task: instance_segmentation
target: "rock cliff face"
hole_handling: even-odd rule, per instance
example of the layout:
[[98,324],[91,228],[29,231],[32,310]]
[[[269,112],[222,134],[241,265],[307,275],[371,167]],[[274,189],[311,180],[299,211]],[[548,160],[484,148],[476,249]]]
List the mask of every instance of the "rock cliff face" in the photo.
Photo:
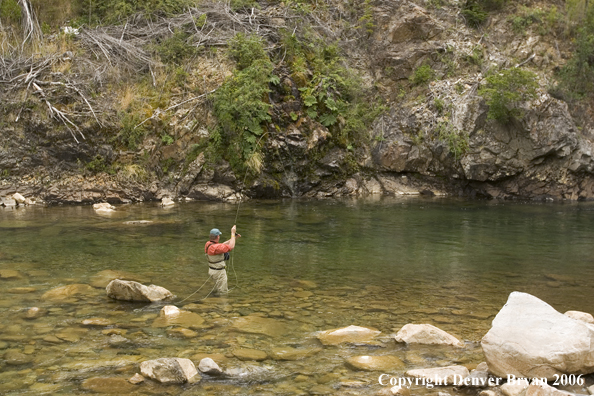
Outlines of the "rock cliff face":
[[[65,130],[54,130],[55,124],[35,106],[29,105],[3,89],[0,117],[0,136],[5,143],[0,148],[0,198],[18,192],[27,197],[37,197],[49,203],[64,202],[89,203],[107,200],[113,203],[159,199],[166,196],[208,200],[232,201],[249,197],[325,197],[374,194],[430,194],[511,199],[564,199],[577,200],[594,198],[593,132],[588,118],[575,118],[566,103],[549,95],[546,88],[551,85],[552,71],[562,65],[570,55],[568,46],[558,46],[556,36],[527,31],[521,34],[511,32],[506,14],[493,15],[481,32],[463,25],[457,4],[449,3],[436,7],[423,3],[379,1],[373,6],[374,32],[364,40],[343,40],[342,45],[351,67],[364,76],[365,85],[376,87],[387,108],[375,121],[369,132],[370,139],[360,146],[344,148],[330,143],[331,132],[317,121],[304,116],[280,126],[268,125],[269,135],[264,144],[264,165],[261,175],[255,179],[241,179],[226,162],[209,163],[201,152],[193,161],[170,172],[162,171],[166,160],[182,162],[197,139],[209,135],[208,128],[188,125],[182,106],[166,120],[175,132],[175,143],[167,146],[147,136],[136,151],[122,151],[93,124],[83,128],[87,139],[77,144]],[[518,65],[538,73],[540,86],[537,99],[523,104],[522,115],[506,125],[487,118],[488,107],[478,92],[488,70]],[[299,109],[299,92],[292,76],[285,75],[282,84],[298,98],[293,102],[277,100],[271,93],[272,114],[286,114]],[[257,13],[275,29],[286,27],[282,10],[264,5]],[[114,175],[107,172],[85,172],[81,164],[90,164],[95,158],[107,163],[129,164]],[[432,81],[421,87],[410,83],[409,78],[420,65],[429,65],[435,74]],[[205,74],[217,72],[214,62]],[[103,128],[118,128],[106,121]]]

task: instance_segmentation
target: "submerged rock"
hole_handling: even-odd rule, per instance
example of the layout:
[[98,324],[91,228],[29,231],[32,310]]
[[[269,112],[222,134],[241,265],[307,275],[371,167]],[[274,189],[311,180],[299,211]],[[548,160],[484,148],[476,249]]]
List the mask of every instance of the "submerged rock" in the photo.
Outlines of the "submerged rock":
[[282,347],[278,347],[272,348],[271,353],[271,357],[276,360],[282,360],[291,361],[300,360],[313,355],[321,351],[321,348],[315,348],[301,349],[286,346]]
[[240,332],[254,334],[261,334],[273,337],[277,337],[285,334],[288,330],[288,326],[284,323],[278,320],[269,318],[265,318],[253,315],[237,318],[233,323],[231,329]]
[[34,292],[38,290],[34,287],[17,287],[9,289],[6,291],[11,294],[26,294]]
[[164,300],[173,297],[173,293],[162,287],[154,285],[146,286],[137,282],[115,279],[108,284],[106,288],[107,296],[113,299],[127,301],[133,301],[152,302]]
[[97,393],[108,393],[113,394],[124,395],[136,390],[136,387],[127,380],[123,378],[97,377],[85,379],[81,385],[83,389],[89,391]]
[[234,356],[241,360],[245,361],[249,360],[260,361],[267,359],[268,356],[266,352],[259,350],[253,349],[249,349],[237,349],[232,352]]
[[401,328],[399,332],[396,334],[395,339],[398,342],[426,344],[436,345],[451,345],[461,347],[465,345],[455,337],[444,331],[430,324],[407,324]]
[[1,271],[0,269],[0,279],[5,280],[12,280],[22,278],[23,276],[19,271],[15,270],[6,269],[2,269]]
[[[189,311],[181,310],[175,306],[167,305],[162,308],[157,319],[155,319],[152,325],[154,327],[160,327],[179,326],[187,328],[196,327],[200,327],[205,320],[199,315]],[[192,336],[198,335],[196,334]]]
[[88,318],[90,319],[85,319],[80,323],[85,326],[96,326],[103,327],[113,325],[113,323],[111,320],[104,318]]
[[36,319],[43,316],[47,314],[47,311],[38,307],[30,307],[25,314],[25,319]]
[[141,374],[145,377],[151,378],[159,382],[167,384],[175,383],[180,384],[190,381],[194,382],[199,376],[195,366],[191,360],[182,358],[162,358],[160,359],[145,361],[140,364]]
[[93,205],[93,209],[97,212],[102,213],[109,213],[115,211],[115,207],[109,204],[110,203],[97,203]]
[[213,359],[207,357],[200,360],[199,366],[198,368],[200,372],[211,375],[221,375],[223,371],[221,369]]
[[27,355],[17,350],[7,350],[4,354],[3,358],[6,364],[11,365],[23,365],[31,363],[33,360],[33,356]]
[[395,356],[356,356],[346,359],[346,364],[357,370],[391,372],[398,371],[404,369],[405,365],[402,360]]
[[575,396],[575,394],[570,392],[563,391],[556,388],[545,383],[532,383],[526,388],[525,396]]
[[141,375],[137,373],[135,375],[129,379],[128,380],[130,383],[136,385],[141,383],[144,382],[145,378]]
[[418,369],[410,370],[406,371],[406,375],[417,378],[422,378],[433,381],[435,383],[436,379],[442,382],[446,382],[451,385],[455,379],[459,380],[460,378],[463,379],[469,375],[469,371],[466,367],[458,365],[454,365],[452,366],[440,367],[436,368]]
[[329,330],[320,332],[317,337],[323,345],[337,345],[345,343],[360,344],[371,343],[375,342],[373,340],[382,332],[375,329],[351,325],[347,327],[343,328]]
[[582,374],[594,372],[594,350],[591,345],[594,338],[594,326],[561,314],[545,302],[527,293],[512,292],[504,306],[493,320],[492,327],[482,339],[481,344],[490,372],[495,375],[505,377],[509,374],[521,377],[553,379],[555,374]]
[[86,284],[72,284],[55,288],[48,291],[42,295],[41,299],[45,301],[56,301],[65,300],[75,296],[92,293],[94,290],[92,287]]

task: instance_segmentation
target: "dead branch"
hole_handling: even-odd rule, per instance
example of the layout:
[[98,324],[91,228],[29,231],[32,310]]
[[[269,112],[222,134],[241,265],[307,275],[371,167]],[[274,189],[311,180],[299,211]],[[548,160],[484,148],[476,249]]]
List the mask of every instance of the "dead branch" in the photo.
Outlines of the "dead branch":
[[85,137],[76,124],[75,124],[69,119],[65,113],[59,110],[50,103],[46,96],[44,91],[41,88],[36,82],[32,82],[32,86],[36,89],[37,92],[48,107],[51,117],[63,123],[69,131],[76,142],[79,143],[79,142],[71,127],[71,126],[81,135],[83,139],[87,139]]
[[33,12],[33,10],[29,0],[19,0],[18,3],[21,7],[23,18],[22,16],[23,32],[24,37],[21,46],[23,50],[26,42],[30,39],[42,39],[42,34],[41,29],[37,20]]
[[148,121],[152,119],[154,119],[159,115],[167,112],[168,111],[178,107],[186,103],[206,97],[211,94],[215,92],[217,89],[215,89],[201,95],[183,101],[177,104],[171,106],[164,110],[159,109],[159,108],[155,110],[151,116],[147,118],[133,128],[135,129],[141,126]]

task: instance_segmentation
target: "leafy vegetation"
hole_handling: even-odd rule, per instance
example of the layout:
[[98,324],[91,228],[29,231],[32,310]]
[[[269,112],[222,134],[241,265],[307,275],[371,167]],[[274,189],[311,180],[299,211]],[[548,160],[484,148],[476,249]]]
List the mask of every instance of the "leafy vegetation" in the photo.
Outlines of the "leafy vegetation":
[[196,49],[187,42],[189,35],[182,30],[176,30],[171,37],[166,38],[154,46],[155,49],[161,59],[162,62],[169,64],[173,64],[180,65],[187,58],[196,53]]
[[305,37],[300,40],[295,34],[285,34],[282,41],[285,59],[291,71],[291,76],[299,88],[301,98],[306,116],[318,121],[329,129],[335,143],[344,147],[357,146],[369,139],[367,130],[371,122],[384,109],[378,101],[368,99],[371,95],[364,87],[362,80],[354,73],[344,66],[344,61],[336,44],[327,44],[320,40],[309,39]]
[[502,123],[507,123],[514,117],[521,116],[521,111],[518,107],[520,103],[536,98],[536,91],[538,87],[537,77],[533,72],[517,68],[512,68],[497,72],[486,77],[486,84],[479,89],[479,94],[485,98],[489,108],[488,113],[488,117],[496,120]]
[[475,28],[481,26],[486,20],[489,14],[489,12],[499,10],[504,6],[507,0],[467,0],[461,12],[465,19],[467,25]]
[[424,84],[429,82],[434,79],[435,74],[433,70],[430,65],[425,64],[415,69],[409,78],[409,81],[414,85],[419,85]]
[[0,20],[5,21],[12,24],[18,24],[21,18],[21,10],[19,5],[16,0],[0,0]]
[[454,155],[456,161],[460,159],[469,149],[469,135],[461,131],[455,129],[451,123],[445,121],[438,124],[437,130],[439,139],[446,142],[448,146],[450,154]]
[[251,171],[258,174],[262,166],[261,142],[264,132],[263,124],[271,119],[269,113],[270,104],[266,100],[270,90],[268,85],[272,78],[273,65],[264,49],[264,44],[258,36],[248,36],[238,33],[230,44],[230,55],[237,63],[237,69],[232,77],[227,79],[217,91],[214,98],[214,112],[217,118],[219,125],[215,133],[211,134],[211,143],[215,150],[224,158],[228,159],[233,167],[240,172]]

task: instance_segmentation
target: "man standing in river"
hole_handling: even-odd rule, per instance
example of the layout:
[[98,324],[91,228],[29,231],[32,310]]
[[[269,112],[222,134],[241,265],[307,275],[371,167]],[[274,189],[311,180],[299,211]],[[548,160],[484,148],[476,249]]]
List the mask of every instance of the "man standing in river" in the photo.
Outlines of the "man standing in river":
[[215,282],[215,292],[219,294],[226,294],[228,291],[227,278],[225,260],[228,260],[228,252],[234,249],[236,238],[236,225],[234,225],[231,230],[231,239],[221,243],[219,241],[222,234],[219,229],[215,228],[210,231],[210,237],[205,246],[205,252],[207,256],[209,268],[209,274]]

